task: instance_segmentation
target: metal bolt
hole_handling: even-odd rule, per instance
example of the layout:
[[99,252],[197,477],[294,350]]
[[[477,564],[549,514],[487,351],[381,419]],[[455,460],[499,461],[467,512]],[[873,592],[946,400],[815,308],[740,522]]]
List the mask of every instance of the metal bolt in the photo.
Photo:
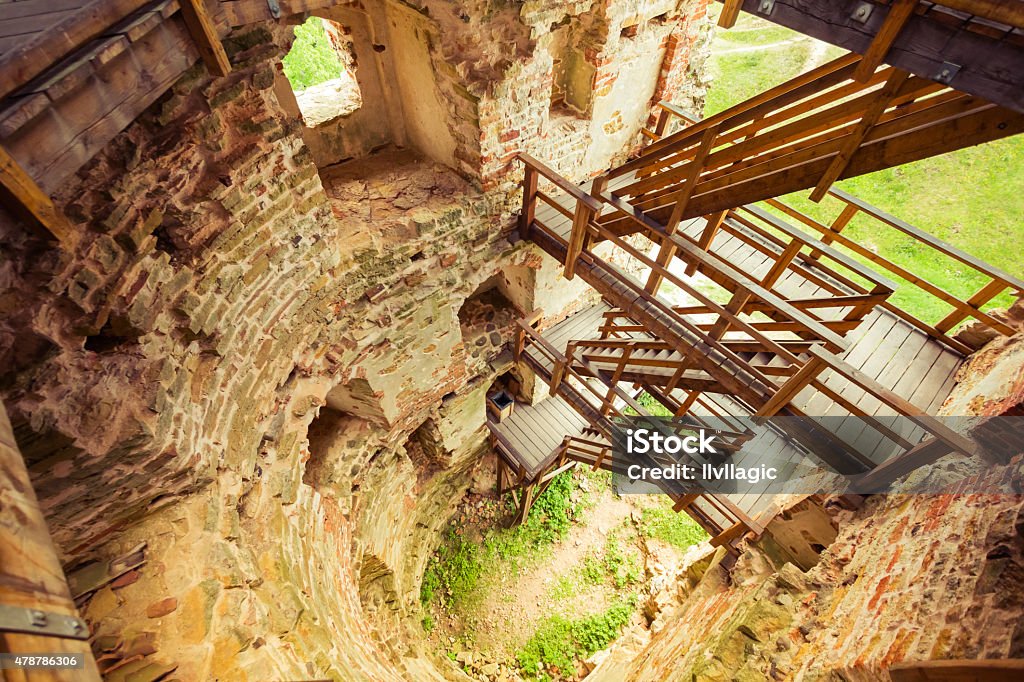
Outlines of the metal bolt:
[[940,73],[940,78],[944,79],[948,79],[951,75],[949,70],[947,69],[943,69]]
[[80,632],[83,628],[83,624],[80,620],[74,619],[71,625],[72,631],[76,633]]
[[871,14],[874,6],[868,2],[861,2],[855,9],[851,16],[852,20],[862,23],[866,23]]
[[770,12],[772,8],[772,2],[769,0],[762,0],[759,10],[764,13]]
[[31,624],[36,627],[45,627],[47,623],[47,615],[43,611],[37,610],[31,610],[30,613],[31,620]]

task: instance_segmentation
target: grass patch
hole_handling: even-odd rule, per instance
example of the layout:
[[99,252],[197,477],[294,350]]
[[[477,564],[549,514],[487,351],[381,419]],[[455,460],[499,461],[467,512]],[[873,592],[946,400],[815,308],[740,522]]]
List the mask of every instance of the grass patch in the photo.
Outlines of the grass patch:
[[810,54],[810,45],[795,43],[780,48],[715,56],[710,60],[710,70],[714,84],[706,97],[705,116],[713,115],[785,81],[800,73]]
[[588,495],[575,492],[579,490],[573,471],[567,471],[554,478],[549,487],[536,499],[524,524],[508,529],[499,528],[488,531],[480,544],[464,536],[454,523],[449,526],[438,549],[428,562],[421,582],[420,599],[425,610],[434,604],[448,609],[469,607],[478,599],[479,589],[490,574],[501,570],[514,571],[522,564],[535,561],[555,543],[563,539],[588,503]]
[[344,66],[329,40],[321,18],[311,17],[302,24],[295,27],[295,38],[292,48],[282,61],[284,72],[294,90],[301,90],[334,79],[340,78],[344,71]]
[[605,648],[618,637],[624,625],[629,622],[635,607],[635,597],[630,597],[613,605],[603,612],[578,619],[570,619],[560,615],[551,616],[543,622],[536,632],[517,654],[517,660],[524,674],[540,680],[550,679],[549,674],[571,676],[575,670],[577,661]]
[[684,513],[678,513],[673,510],[669,501],[659,498],[656,504],[644,507],[639,525],[640,532],[646,537],[654,538],[684,550],[707,539],[708,535],[697,523]]

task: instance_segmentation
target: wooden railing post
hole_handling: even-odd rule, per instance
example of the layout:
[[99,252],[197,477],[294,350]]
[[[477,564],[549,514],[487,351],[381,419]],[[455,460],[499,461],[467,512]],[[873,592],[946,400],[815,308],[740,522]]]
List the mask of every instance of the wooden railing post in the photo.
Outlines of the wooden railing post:
[[519,218],[518,226],[520,234],[524,238],[528,235],[535,216],[536,204],[536,195],[538,187],[538,174],[535,168],[528,163],[524,162],[523,197],[523,206]]
[[[1001,293],[1007,286],[1005,282],[994,278],[975,293],[967,302],[968,306],[978,311],[993,298]],[[944,334],[968,317],[968,311],[958,309],[953,311],[935,325],[936,329]]]
[[570,280],[574,278],[576,263],[583,251],[587,240],[589,224],[596,212],[593,206],[579,198],[576,205],[570,237],[567,247],[566,260],[564,266],[564,277]]

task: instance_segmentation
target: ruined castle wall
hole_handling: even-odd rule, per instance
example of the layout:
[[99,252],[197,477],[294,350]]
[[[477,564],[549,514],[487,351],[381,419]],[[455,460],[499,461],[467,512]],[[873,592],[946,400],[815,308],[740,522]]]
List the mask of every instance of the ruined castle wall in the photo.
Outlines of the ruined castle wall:
[[[234,65],[230,76],[211,80],[199,64],[57,193],[55,198],[83,237],[75,253],[61,253],[0,212],[4,320],[0,324],[2,393],[76,596],[94,632],[102,667],[151,673],[172,668],[179,679],[438,679],[458,674],[422,655],[411,630],[422,570],[451,508],[461,497],[486,444],[484,394],[494,377],[485,363],[471,363],[456,313],[474,290],[495,276],[516,304],[558,319],[579,305],[585,284],[561,280],[561,268],[534,247],[507,241],[518,205],[510,154],[527,146],[541,158],[561,159],[563,140],[554,130],[496,144],[505,162],[488,166],[481,153],[527,105],[512,95],[521,75],[511,58],[544,63],[530,36],[536,30],[515,7],[476,8],[462,21],[455,5],[432,3],[433,35],[406,9],[367,2],[369,28],[357,29],[353,8],[333,9],[352,22],[360,79],[377,75],[380,98],[363,79],[363,117],[384,107],[402,116],[401,124],[312,138],[280,78],[279,61],[292,39],[289,27],[262,24],[236,31],[225,43]],[[419,110],[389,101],[385,59],[420,60],[426,51],[439,96],[433,101],[415,89]],[[499,47],[496,54],[459,53],[468,33]],[[577,177],[600,171],[579,153],[566,159]],[[389,16],[405,45],[377,42]],[[451,143],[433,128],[439,105],[446,111]],[[413,148],[366,155],[380,144],[402,144],[407,133]],[[331,169],[322,164],[350,156],[364,160]],[[427,457],[417,449],[417,432],[433,444]],[[417,88],[427,86],[419,71],[408,71]],[[457,172],[433,162],[450,158]]]

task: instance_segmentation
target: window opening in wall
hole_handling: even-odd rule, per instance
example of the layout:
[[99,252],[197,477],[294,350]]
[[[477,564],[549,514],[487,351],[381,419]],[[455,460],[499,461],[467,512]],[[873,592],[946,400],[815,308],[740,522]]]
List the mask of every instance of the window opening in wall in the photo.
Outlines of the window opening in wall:
[[307,126],[313,127],[352,113],[362,106],[362,98],[356,78],[354,53],[348,29],[338,23],[312,16],[304,23],[295,27],[295,40],[291,49],[282,61],[285,74],[294,92],[300,111]]

